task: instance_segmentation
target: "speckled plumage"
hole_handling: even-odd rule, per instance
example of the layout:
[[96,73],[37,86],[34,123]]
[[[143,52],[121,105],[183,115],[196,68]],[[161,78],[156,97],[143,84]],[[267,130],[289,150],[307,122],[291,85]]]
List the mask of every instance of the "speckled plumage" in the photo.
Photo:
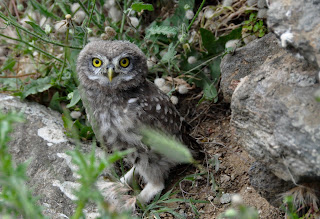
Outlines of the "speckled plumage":
[[[133,44],[125,41],[95,41],[88,44],[81,52],[78,58],[77,68],[80,85],[79,90],[83,102],[90,122],[98,140],[101,144],[109,149],[116,150],[122,150],[134,147],[137,150],[125,159],[134,166],[120,181],[130,183],[134,171],[143,177],[147,184],[137,198],[142,202],[149,202],[157,193],[161,192],[164,187],[164,181],[168,174],[171,167],[177,165],[177,163],[153,151],[141,142],[140,128],[146,126],[158,129],[175,136],[186,144],[190,146],[195,144],[193,139],[187,133],[187,126],[170,100],[168,96],[160,91],[153,83],[149,82],[146,78],[148,71],[145,56],[139,48]],[[107,76],[107,67],[114,66],[116,76],[110,81]],[[123,69],[118,62],[124,57],[130,59],[130,65]],[[100,58],[103,63],[100,69],[94,67],[91,61],[95,58]]]

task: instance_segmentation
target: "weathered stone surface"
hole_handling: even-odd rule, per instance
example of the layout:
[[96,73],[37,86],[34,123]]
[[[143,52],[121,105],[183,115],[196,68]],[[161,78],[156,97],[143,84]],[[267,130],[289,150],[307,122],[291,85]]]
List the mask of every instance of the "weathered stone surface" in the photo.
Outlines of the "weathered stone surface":
[[282,0],[272,0],[270,6],[269,6],[267,23],[269,28],[278,35],[281,40],[283,46],[293,47],[295,51],[303,56],[311,63],[319,68],[320,64],[320,43],[319,39],[320,31],[320,0],[307,0],[303,1],[289,0],[286,1]]
[[279,195],[284,192],[289,190],[296,186],[294,183],[282,180],[276,176],[269,170],[265,164],[262,164],[258,162],[256,162],[251,165],[249,172],[251,186],[254,187],[255,190],[259,192],[261,196],[265,198],[270,204],[276,207],[280,207],[283,202],[282,197]]
[[[18,163],[29,161],[27,172],[30,180],[29,184],[33,190],[35,195],[40,197],[39,203],[44,209],[44,214],[50,218],[64,218],[72,216],[75,206],[72,200],[72,188],[76,188],[76,178],[70,169],[74,167],[71,162],[71,157],[66,154],[66,152],[74,149],[74,145],[70,144],[64,133],[64,129],[60,114],[41,105],[35,103],[23,102],[17,98],[0,93],[0,108],[2,112],[7,112],[10,110],[23,111],[26,119],[25,123],[15,125],[14,131],[11,135],[11,140],[8,146],[15,162]],[[88,144],[86,147],[91,148]]]
[[[255,69],[256,69],[265,62],[266,59],[276,53],[277,53],[280,48],[275,46],[278,42],[278,41],[275,35],[270,33],[264,37],[260,39],[255,40],[251,42],[244,47],[238,48],[234,54],[227,54],[223,59],[220,66],[221,68],[221,85],[220,87],[223,93],[224,99],[225,102],[230,103],[232,95],[234,91],[241,79],[249,74]],[[240,60],[239,57],[243,57]]]
[[[316,76],[317,70],[309,65],[304,59],[298,59],[284,49],[277,48],[277,43],[274,43],[273,48],[278,52],[267,58],[261,66],[251,69],[251,73],[243,79],[233,94],[231,103],[232,113],[232,124],[240,142],[246,149],[256,160],[264,165],[274,174],[278,177],[286,181],[292,181],[292,177],[296,183],[312,180],[318,180],[320,176],[320,103],[315,101],[314,92],[318,89],[319,85],[316,81]],[[240,62],[245,62],[246,58],[242,55],[234,54]],[[261,49],[258,44],[256,50]]]

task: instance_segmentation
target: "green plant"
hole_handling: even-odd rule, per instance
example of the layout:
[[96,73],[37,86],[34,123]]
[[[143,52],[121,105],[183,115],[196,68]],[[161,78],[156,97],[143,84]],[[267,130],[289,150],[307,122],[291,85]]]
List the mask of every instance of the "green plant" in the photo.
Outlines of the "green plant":
[[258,219],[259,217],[257,210],[251,207],[248,207],[242,204],[236,207],[232,207],[228,209],[217,218],[225,218],[232,219],[230,218],[245,219]]
[[257,13],[255,12],[253,13],[251,13],[249,17],[249,20],[244,21],[243,30],[244,32],[256,35],[258,37],[263,37],[267,32],[267,28],[265,24],[264,23],[263,19],[261,19],[257,18]]
[[299,217],[297,213],[297,210],[294,205],[293,201],[293,197],[291,196],[286,196],[288,197],[284,197],[282,209],[286,212],[287,217],[290,219],[299,219]]
[[131,218],[128,213],[120,214],[116,212],[111,211],[108,205],[104,200],[104,198],[99,190],[96,186],[95,182],[96,183],[98,178],[106,168],[110,167],[111,164],[122,158],[126,155],[133,152],[133,150],[129,150],[120,152],[116,152],[106,158],[97,158],[95,154],[95,144],[90,154],[83,154],[77,149],[67,153],[72,156],[72,161],[78,168],[77,174],[79,175],[79,180],[78,180],[81,185],[79,189],[75,193],[78,199],[76,202],[77,206],[74,214],[71,218],[76,219],[83,217],[83,210],[86,205],[90,201],[95,203],[98,208],[101,218]]

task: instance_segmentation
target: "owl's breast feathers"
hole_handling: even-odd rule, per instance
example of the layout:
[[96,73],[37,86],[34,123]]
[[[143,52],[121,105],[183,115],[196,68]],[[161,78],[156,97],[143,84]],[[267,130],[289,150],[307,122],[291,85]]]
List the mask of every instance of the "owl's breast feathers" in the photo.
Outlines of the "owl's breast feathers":
[[198,149],[195,140],[188,134],[189,130],[188,124],[184,120],[171,102],[168,96],[160,91],[153,83],[146,81],[138,87],[118,93],[110,93],[98,92],[94,90],[83,92],[81,94],[83,101],[90,118],[90,122],[99,141],[106,145],[123,149],[130,147],[140,147],[146,149],[146,146],[142,144],[141,140],[140,129],[144,127],[148,127],[160,130],[174,136],[192,149]]

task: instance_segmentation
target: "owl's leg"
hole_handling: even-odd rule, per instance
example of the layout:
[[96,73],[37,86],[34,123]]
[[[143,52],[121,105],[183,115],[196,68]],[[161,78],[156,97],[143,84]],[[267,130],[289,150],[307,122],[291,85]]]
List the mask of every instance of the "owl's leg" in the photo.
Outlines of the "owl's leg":
[[125,183],[129,185],[133,184],[132,183],[135,170],[135,166],[133,166],[124,176],[120,178],[121,183],[125,184]]
[[164,189],[164,182],[148,182],[145,187],[140,193],[137,198],[141,203],[145,204],[151,201],[154,197],[155,196],[159,193]]

